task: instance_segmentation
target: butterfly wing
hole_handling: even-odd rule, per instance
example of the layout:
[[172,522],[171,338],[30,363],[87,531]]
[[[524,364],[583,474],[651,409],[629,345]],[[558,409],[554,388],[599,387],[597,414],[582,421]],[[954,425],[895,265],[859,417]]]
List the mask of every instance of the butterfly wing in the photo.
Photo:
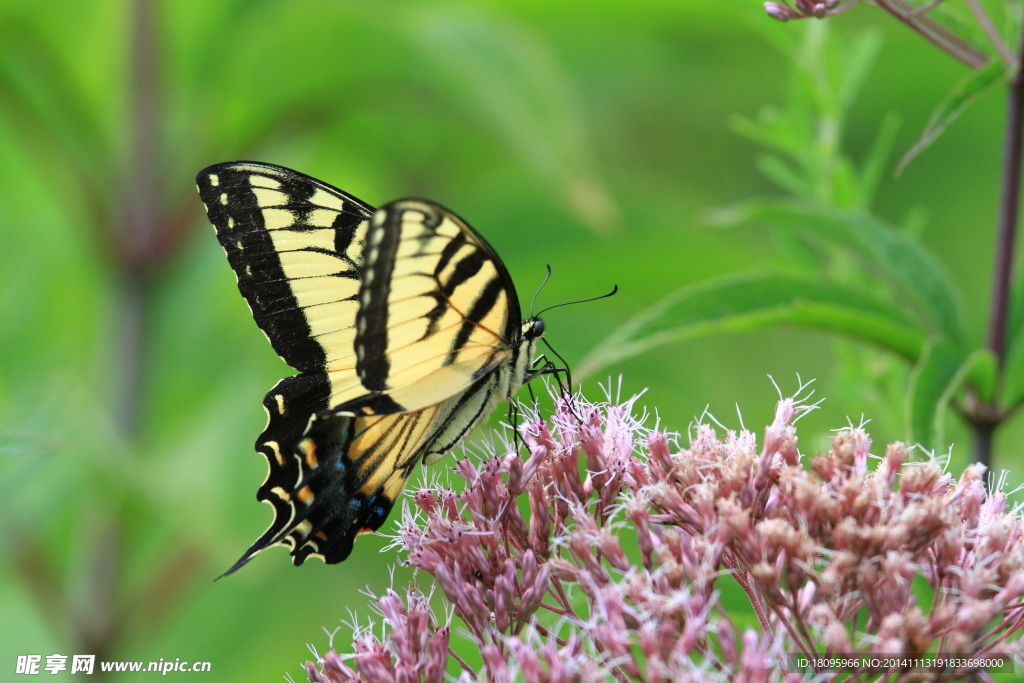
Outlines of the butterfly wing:
[[384,414],[417,410],[440,402],[460,392],[501,364],[514,350],[521,326],[518,298],[505,266],[484,239],[459,217],[435,203],[419,200],[400,200],[376,210],[368,229],[355,341],[356,368],[367,395],[340,405],[345,409],[365,414]]
[[254,162],[235,162],[210,166],[197,176],[200,193],[254,318],[281,357],[301,374],[280,381],[263,399],[270,421],[255,445],[269,462],[269,472],[256,497],[276,509],[272,525],[227,573],[235,571],[269,545],[289,546],[296,565],[312,554],[332,564],[346,558],[358,533],[380,527],[418,460],[435,460],[452,448],[509,393],[511,368],[518,368],[520,312],[514,286],[502,262],[482,237],[455,215],[430,201],[402,200],[376,210],[336,188],[286,168]]
[[[333,564],[348,558],[358,534],[377,530],[383,524],[419,460],[438,458],[450,450],[493,409],[500,397],[508,366],[502,365],[502,370],[476,380],[467,390],[436,405],[411,412],[360,417],[344,411],[332,410],[314,414],[301,434],[291,431],[295,425],[268,407],[270,422],[260,440],[265,444],[296,443],[291,459],[270,459],[270,473],[257,497],[274,505],[275,521],[226,574],[236,571],[258,553],[276,543],[288,547],[297,566],[311,555]],[[279,384],[301,380],[303,374]]]
[[[273,504],[276,513],[273,523],[226,574],[234,572],[267,547],[278,544],[288,547],[297,566],[311,555],[336,563],[348,558],[357,534],[375,530],[383,523],[417,461],[437,410],[436,406],[421,411],[383,416],[361,417],[335,412],[313,416],[303,434],[294,443],[295,479],[288,469],[271,463],[271,472],[258,497]],[[268,432],[275,426],[273,416]]]
[[326,385],[337,403],[365,394],[355,370],[354,342],[364,238],[373,208],[336,188],[290,169],[256,162],[229,162],[208,167],[199,173],[196,181],[210,220],[238,281],[238,286],[257,323],[282,359],[297,370],[316,375],[315,380]]
[[257,499],[274,506],[275,519],[260,541],[265,545],[294,519],[295,513],[292,498],[301,475],[302,461],[295,452],[314,414],[330,408],[332,395],[365,394],[355,370],[354,340],[363,244],[373,208],[348,194],[308,176],[280,166],[244,161],[212,165],[196,175],[200,196],[254,318],[282,359],[302,373],[279,381],[263,400],[270,420],[254,446],[269,461],[268,477],[257,493]]

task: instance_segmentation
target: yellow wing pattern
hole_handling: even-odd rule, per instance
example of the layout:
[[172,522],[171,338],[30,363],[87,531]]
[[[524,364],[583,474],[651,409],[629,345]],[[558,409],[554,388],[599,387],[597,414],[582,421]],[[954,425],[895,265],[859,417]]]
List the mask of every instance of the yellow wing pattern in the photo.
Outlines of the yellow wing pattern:
[[403,412],[433,405],[463,390],[476,379],[495,369],[509,355],[512,342],[519,336],[520,314],[513,284],[501,262],[482,238],[457,216],[435,204],[419,200],[404,200],[381,207],[373,216],[367,238],[355,344],[358,375],[369,394],[347,406],[367,414]]

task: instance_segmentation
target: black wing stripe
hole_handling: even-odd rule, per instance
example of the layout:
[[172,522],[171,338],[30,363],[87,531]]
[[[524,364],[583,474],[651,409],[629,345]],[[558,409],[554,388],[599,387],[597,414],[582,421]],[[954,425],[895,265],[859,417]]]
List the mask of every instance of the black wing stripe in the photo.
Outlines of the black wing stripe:
[[440,278],[441,273],[444,271],[448,264],[455,255],[467,241],[466,235],[461,232],[449,242],[442,251],[441,256],[435,268],[434,273],[435,278]]
[[382,211],[375,214],[372,235],[366,249],[365,272],[360,293],[360,307],[357,319],[358,335],[356,339],[357,370],[364,386],[371,391],[383,391],[388,388],[387,381],[390,365],[387,355],[380,352],[388,347],[388,313],[387,302],[390,291],[390,284],[400,233],[401,211]]
[[294,449],[309,424],[310,416],[326,407],[330,388],[325,375],[310,373],[282,379],[266,396],[263,403],[269,417],[267,426],[257,439],[255,447],[267,460],[269,469],[266,479],[257,492],[257,500],[271,504],[274,509],[274,520],[265,532],[224,575],[234,572],[262,550],[278,542],[296,524],[295,483],[301,479],[301,461],[294,456]]
[[[197,181],[211,221],[217,229],[218,239],[227,253],[229,262],[236,274],[240,291],[249,304],[256,322],[267,335],[275,349],[289,364],[301,370],[312,370],[322,366],[325,360],[323,349],[311,339],[309,325],[292,292],[270,235],[265,228],[263,212],[237,212],[235,207],[255,204],[255,197],[247,181],[231,183],[229,187],[215,186],[211,183],[211,173],[201,172]],[[218,172],[218,176],[231,176],[231,172],[225,169]],[[243,228],[244,232],[232,228],[233,224]],[[220,198],[227,196],[228,203],[224,204]]]
[[447,453],[488,414],[493,405],[492,399],[498,383],[497,379],[493,374],[477,380],[470,388],[456,399],[454,404],[433,426],[429,445],[423,449],[423,457],[429,461],[436,459],[430,456],[441,456]]
[[[342,302],[357,302],[357,295],[347,297],[318,303],[314,303],[303,307],[304,309],[308,309]],[[293,309],[282,309],[277,313],[286,312]],[[301,310],[297,306],[295,310]]]
[[489,281],[484,290],[472,305],[453,342],[444,364],[450,364],[456,361],[459,354],[467,345],[468,340],[477,326],[477,321],[484,319],[495,305],[503,287],[501,281],[496,278]]
[[474,250],[456,264],[454,271],[444,284],[443,290],[445,297],[451,297],[457,288],[464,284],[479,272],[487,259],[486,255],[481,250]]

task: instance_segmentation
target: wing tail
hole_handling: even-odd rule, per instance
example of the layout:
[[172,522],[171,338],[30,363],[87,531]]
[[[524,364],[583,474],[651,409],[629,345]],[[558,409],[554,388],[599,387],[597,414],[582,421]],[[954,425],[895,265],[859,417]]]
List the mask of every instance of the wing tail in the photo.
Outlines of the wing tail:
[[[271,474],[257,496],[275,507],[275,519],[266,531],[224,575],[234,572],[269,546],[282,545],[289,548],[294,564],[301,565],[311,554],[331,565],[348,558],[358,534],[376,531],[385,521],[414,467],[429,444],[433,409],[413,413],[359,418],[347,412],[332,410],[314,414],[290,451],[290,464],[275,468],[276,458],[271,464]],[[265,435],[277,426],[276,434],[284,434],[273,415]],[[277,397],[268,395],[268,402],[277,402]]]

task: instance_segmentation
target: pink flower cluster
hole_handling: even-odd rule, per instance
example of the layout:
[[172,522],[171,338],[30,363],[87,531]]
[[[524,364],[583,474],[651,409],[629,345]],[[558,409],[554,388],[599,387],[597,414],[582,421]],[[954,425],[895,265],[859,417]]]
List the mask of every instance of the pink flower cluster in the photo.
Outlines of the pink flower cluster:
[[781,21],[788,21],[794,19],[813,18],[825,18],[843,11],[859,0],[845,0],[841,5],[841,0],[793,0],[793,6],[785,0],[780,2],[768,1],[763,3],[764,10],[769,16]]
[[316,663],[308,662],[304,665],[310,683],[330,683],[341,681],[443,681],[449,657],[450,628],[437,626],[426,598],[417,591],[410,591],[404,602],[394,590],[377,599],[377,607],[389,629],[386,645],[367,630],[358,630],[353,640],[354,654],[349,657],[356,666],[354,670],[332,649]]
[[[508,446],[504,457],[459,461],[454,469],[465,488],[431,487],[415,492],[395,541],[407,551],[406,563],[431,575],[479,653],[480,664],[472,667],[451,645],[449,628],[432,614],[423,595],[413,589],[404,601],[392,591],[377,600],[389,635],[356,634],[353,654],[341,657],[333,650],[307,668],[310,683],[442,681],[449,666],[465,680],[559,682],[611,680],[789,682],[829,673],[795,668],[786,654],[891,655],[1021,653],[1024,622],[1024,525],[1001,491],[986,494],[980,467],[969,467],[957,481],[932,461],[910,462],[903,444],[890,445],[881,459],[870,454],[870,437],[859,427],[836,432],[830,452],[808,458],[800,454],[793,422],[807,407],[785,398],[759,449],[750,431],[718,433],[708,425],[696,426],[688,449],[675,449],[666,433],[645,430],[631,414],[632,405],[597,405],[559,400],[550,423],[535,419],[520,429],[529,457]],[[988,674],[950,667],[928,672],[860,670],[853,666],[844,673],[869,680],[951,680]],[[739,586],[759,628],[739,628],[719,597],[726,583]]]

